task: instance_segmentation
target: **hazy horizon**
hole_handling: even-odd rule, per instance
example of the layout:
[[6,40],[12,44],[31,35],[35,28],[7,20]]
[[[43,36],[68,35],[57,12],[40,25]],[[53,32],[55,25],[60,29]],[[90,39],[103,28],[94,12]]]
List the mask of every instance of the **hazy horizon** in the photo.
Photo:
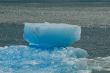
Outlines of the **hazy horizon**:
[[23,3],[21,2],[26,3],[24,2],[29,3],[31,2],[36,3],[69,3],[73,2],[71,3],[80,2],[80,3],[87,2],[94,3],[98,2],[105,3],[110,2],[110,0],[0,0],[0,3],[11,3],[15,2],[20,3],[18,2]]

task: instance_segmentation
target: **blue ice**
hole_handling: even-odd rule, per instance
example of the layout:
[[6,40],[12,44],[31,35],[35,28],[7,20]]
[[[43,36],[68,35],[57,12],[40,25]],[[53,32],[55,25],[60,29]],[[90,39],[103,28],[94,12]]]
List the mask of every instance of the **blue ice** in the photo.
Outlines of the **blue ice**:
[[77,41],[80,40],[81,28],[80,26],[65,24],[61,24],[49,23],[45,22],[47,23],[25,23],[24,32],[24,39],[28,42],[30,43],[28,44],[41,48],[52,48],[50,49],[57,47],[57,48],[70,46],[71,45]]
[[[69,47],[63,48],[59,50],[57,49],[53,51],[44,50],[44,51],[40,49],[33,48],[27,47],[29,46],[19,45],[14,45],[16,46],[0,47],[0,73],[90,73],[88,69],[87,60],[86,62],[87,52],[85,50],[78,48]],[[78,54],[79,52],[80,54],[80,55]]]
[[[89,70],[87,62],[87,58],[88,54],[87,51],[84,50],[80,48],[77,48],[71,47],[72,44],[79,40],[80,40],[81,31],[81,27],[80,26],[65,24],[46,23],[25,23],[24,29],[24,33],[23,36],[25,40],[30,44],[28,45],[16,45],[10,46],[0,47],[0,73],[91,73],[91,70]],[[49,51],[50,50],[52,51]]]

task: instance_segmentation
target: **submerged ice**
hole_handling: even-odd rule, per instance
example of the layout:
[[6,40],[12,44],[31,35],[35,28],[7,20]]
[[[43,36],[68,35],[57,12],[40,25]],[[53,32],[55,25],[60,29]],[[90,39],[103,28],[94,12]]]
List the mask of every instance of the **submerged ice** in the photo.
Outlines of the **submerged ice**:
[[[30,44],[28,46],[24,45],[18,45],[10,46],[0,47],[0,73],[91,73],[91,69],[95,69],[98,70],[99,64],[97,67],[96,61],[101,64],[102,59],[87,59],[88,54],[87,51],[83,50],[84,49],[78,48],[70,47],[71,45],[80,39],[81,30],[80,26],[64,24],[59,24],[51,23],[53,24],[47,23],[25,23],[23,38]],[[100,65],[101,68],[105,68],[106,71],[106,66],[102,65]],[[107,70],[109,70],[110,69],[109,66]]]

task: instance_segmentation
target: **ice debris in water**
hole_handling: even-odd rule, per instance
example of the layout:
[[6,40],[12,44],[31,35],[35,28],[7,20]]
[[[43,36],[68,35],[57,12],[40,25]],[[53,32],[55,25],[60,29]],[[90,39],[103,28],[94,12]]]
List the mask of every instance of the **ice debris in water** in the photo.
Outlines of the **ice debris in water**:
[[27,46],[19,45],[15,45],[17,46],[1,47],[0,48],[0,73],[25,73],[23,72],[30,73],[90,73],[90,69],[89,71],[87,63],[86,58],[88,55],[86,51],[82,49],[78,48],[69,47],[63,48],[59,50],[57,48],[52,51],[43,50],[34,48],[31,48]]
[[50,49],[57,47],[57,48],[60,47],[65,47],[69,46],[75,42],[79,40],[80,40],[81,28],[80,26],[67,24],[63,24],[59,23],[61,24],[51,23],[47,23],[47,22],[45,23],[25,23],[24,31],[24,35],[23,35],[25,40],[32,46],[36,46],[37,48],[41,47],[39,48],[52,48]]

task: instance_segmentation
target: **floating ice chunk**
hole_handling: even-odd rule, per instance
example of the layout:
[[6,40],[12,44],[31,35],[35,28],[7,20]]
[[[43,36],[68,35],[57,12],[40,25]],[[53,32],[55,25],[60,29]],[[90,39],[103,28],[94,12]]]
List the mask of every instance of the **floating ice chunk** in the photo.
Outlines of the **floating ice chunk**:
[[[79,48],[67,47],[68,53],[68,55],[72,57],[75,56],[78,58],[83,58],[88,57],[88,54],[86,50]],[[68,51],[68,49],[69,49],[69,50]],[[70,51],[70,49],[71,49],[71,50]]]
[[24,31],[24,35],[23,35],[25,40],[32,46],[36,46],[38,49],[38,47],[41,48],[50,48],[61,47],[65,47],[69,46],[73,43],[79,40],[80,38],[81,30],[80,26],[75,25],[63,24],[47,23],[23,23],[25,24]]

